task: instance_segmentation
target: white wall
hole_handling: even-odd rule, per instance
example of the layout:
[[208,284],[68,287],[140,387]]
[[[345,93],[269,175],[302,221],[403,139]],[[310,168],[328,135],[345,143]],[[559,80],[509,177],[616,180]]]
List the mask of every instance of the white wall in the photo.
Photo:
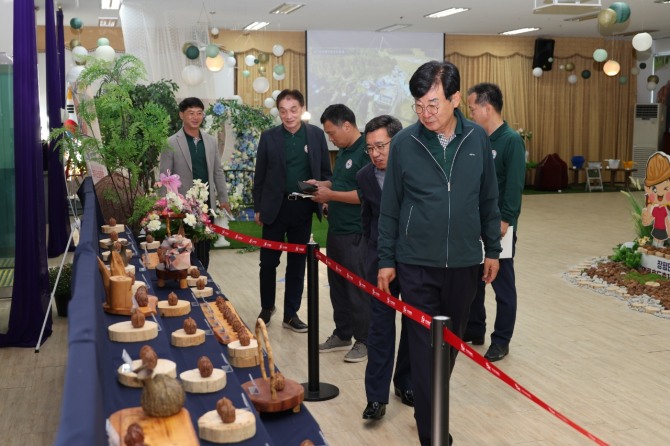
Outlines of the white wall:
[[3,30],[0,33],[0,52],[5,52],[11,56],[13,53],[13,0],[0,0],[0,30]]

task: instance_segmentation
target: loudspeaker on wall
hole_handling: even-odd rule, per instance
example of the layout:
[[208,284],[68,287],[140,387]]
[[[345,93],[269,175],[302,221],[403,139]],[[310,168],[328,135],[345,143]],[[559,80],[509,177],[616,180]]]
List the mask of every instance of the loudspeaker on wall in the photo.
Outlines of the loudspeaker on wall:
[[[540,67],[544,71],[550,71],[552,68],[553,54],[555,41],[552,39],[548,39],[538,38],[535,42],[533,61],[533,68]],[[552,58],[552,61],[548,60]]]

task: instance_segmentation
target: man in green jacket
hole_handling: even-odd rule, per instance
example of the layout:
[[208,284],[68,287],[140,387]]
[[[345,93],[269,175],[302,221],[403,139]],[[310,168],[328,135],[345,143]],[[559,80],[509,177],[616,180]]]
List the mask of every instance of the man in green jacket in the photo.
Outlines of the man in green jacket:
[[[521,136],[502,119],[503,97],[501,90],[497,85],[489,83],[481,83],[469,89],[467,100],[470,115],[474,121],[483,127],[489,136],[493,150],[499,193],[498,205],[501,215],[501,236],[505,237],[511,229],[512,245],[511,257],[500,259],[500,269],[495,281],[491,283],[496,299],[496,314],[490,346],[485,355],[486,359],[493,362],[503,359],[509,352],[509,345],[513,332],[516,318],[517,300],[513,259],[517,237],[517,223],[521,208],[521,202],[525,179],[525,146]],[[486,328],[485,284],[481,283],[470,310],[469,321],[463,339],[477,345],[483,345]]]
[[[410,80],[409,89],[415,101],[413,108],[420,120],[393,137],[382,196],[378,240],[379,263],[378,286],[388,293],[390,283],[397,274],[403,301],[431,316],[446,315],[452,319],[452,331],[460,338],[463,334],[467,323],[469,309],[481,280],[489,283],[495,279],[498,269],[498,258],[500,251],[500,213],[497,206],[498,194],[494,163],[488,137],[483,129],[465,118],[458,108],[460,101],[460,77],[457,67],[448,62],[430,61],[419,67]],[[412,320],[408,325],[412,379],[415,401],[415,417],[421,445],[429,445],[431,441],[432,372],[431,367],[431,338],[429,330]],[[451,355],[453,368],[457,350],[451,348]],[[483,261],[483,277],[479,271]]]

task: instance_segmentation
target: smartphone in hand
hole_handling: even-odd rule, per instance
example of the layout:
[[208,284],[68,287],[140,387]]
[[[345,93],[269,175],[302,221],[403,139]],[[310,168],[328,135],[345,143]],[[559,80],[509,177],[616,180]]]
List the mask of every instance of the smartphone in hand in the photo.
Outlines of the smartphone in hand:
[[297,181],[299,192],[305,194],[311,194],[317,191],[317,186],[314,185],[303,181]]

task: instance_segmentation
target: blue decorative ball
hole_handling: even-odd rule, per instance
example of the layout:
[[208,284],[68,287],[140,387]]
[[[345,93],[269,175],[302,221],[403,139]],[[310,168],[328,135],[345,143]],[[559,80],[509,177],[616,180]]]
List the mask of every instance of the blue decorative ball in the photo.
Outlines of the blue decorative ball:
[[81,29],[83,26],[83,21],[80,19],[75,17],[70,20],[70,25],[72,29],[77,30]]

